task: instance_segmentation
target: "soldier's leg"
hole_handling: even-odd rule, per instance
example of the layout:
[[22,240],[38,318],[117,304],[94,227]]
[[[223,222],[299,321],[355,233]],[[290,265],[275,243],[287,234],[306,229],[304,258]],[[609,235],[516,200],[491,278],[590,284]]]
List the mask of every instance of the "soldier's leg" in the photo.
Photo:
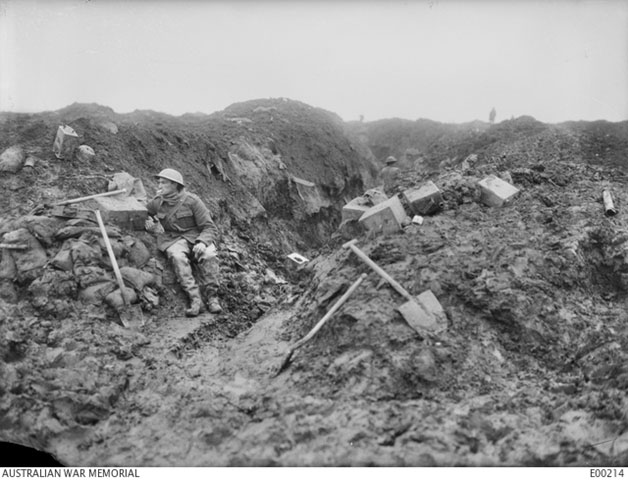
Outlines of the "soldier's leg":
[[190,301],[190,307],[185,312],[187,316],[195,316],[199,314],[202,306],[199,288],[194,278],[189,258],[191,250],[191,246],[188,241],[184,239],[180,239],[169,247],[166,251],[167,256],[172,264],[179,283],[188,296]]
[[216,249],[214,244],[211,244],[206,250],[202,258],[200,258],[197,264],[199,273],[199,278],[204,299],[210,312],[214,313],[218,313],[223,310],[218,301],[217,295],[220,278],[220,267]]

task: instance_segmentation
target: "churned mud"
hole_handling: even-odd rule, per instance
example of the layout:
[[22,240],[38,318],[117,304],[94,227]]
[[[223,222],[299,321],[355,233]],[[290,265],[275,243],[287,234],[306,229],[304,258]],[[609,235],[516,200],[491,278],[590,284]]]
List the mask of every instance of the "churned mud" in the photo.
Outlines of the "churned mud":
[[[119,115],[104,107],[77,104],[57,112],[0,115],[0,149],[19,145],[36,162],[16,172],[0,172],[0,241],[29,243],[27,252],[2,251],[0,302],[0,438],[50,452],[65,466],[551,466],[624,465],[628,459],[627,346],[628,237],[626,179],[627,125],[599,122],[546,125],[527,117],[490,125],[479,122],[455,127],[431,122],[344,124],[334,114],[281,98],[241,103],[213,115],[172,117],[150,111]],[[143,315],[127,329],[89,286],[112,281],[111,266],[89,222],[54,215],[47,203],[105,191],[114,172],[125,171],[143,180],[149,195],[155,191],[151,175],[166,165],[181,170],[190,187],[209,204],[222,235],[219,248],[223,279],[220,291],[223,314],[184,318],[185,299],[149,233],[109,227],[123,265],[150,273],[158,303],[143,301]],[[371,234],[341,221],[341,206],[376,185],[377,170],[389,154],[398,155],[404,173],[386,193],[390,197],[431,179],[443,192],[442,209],[390,234]],[[342,244],[354,238],[357,246],[413,295],[431,290],[447,313],[447,330],[427,336],[411,328],[397,310],[406,300]],[[56,159],[50,149],[60,123],[72,125],[97,154],[92,160]],[[491,173],[508,179],[521,191],[507,206],[492,209],[481,202],[477,182]],[[284,361],[293,344],[306,335],[363,272],[367,278],[309,342]],[[617,215],[606,216],[601,192],[611,192]],[[310,260],[301,266],[286,257],[295,251]]]

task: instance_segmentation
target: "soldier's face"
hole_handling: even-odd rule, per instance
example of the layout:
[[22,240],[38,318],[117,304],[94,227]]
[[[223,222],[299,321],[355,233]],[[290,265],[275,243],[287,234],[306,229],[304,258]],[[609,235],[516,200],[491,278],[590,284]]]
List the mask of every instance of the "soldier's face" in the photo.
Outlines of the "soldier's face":
[[157,195],[167,195],[173,193],[177,191],[177,184],[169,180],[163,178],[159,178],[157,182],[158,184]]

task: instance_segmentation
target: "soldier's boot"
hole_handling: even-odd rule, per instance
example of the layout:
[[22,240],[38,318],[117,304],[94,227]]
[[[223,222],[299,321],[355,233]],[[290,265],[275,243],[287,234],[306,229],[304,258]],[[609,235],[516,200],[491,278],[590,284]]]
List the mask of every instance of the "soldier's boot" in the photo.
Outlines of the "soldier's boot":
[[168,249],[167,253],[171,261],[177,278],[181,286],[189,297],[190,305],[185,311],[185,315],[189,317],[194,317],[200,314],[204,306],[201,297],[199,288],[193,276],[192,269],[188,258],[186,252],[175,244],[172,248]]
[[207,305],[209,312],[215,314],[219,313],[223,311],[223,309],[218,300],[216,297],[209,297],[207,301]]
[[223,309],[218,300],[216,293],[218,291],[220,271],[217,257],[215,253],[211,253],[202,258],[203,261],[198,264],[199,276],[202,287],[204,300],[210,313],[216,314],[222,312]]
[[195,287],[187,291],[190,301],[190,307],[185,310],[186,316],[191,317],[195,317],[199,315],[203,310],[203,303],[200,294],[199,288],[195,286]]

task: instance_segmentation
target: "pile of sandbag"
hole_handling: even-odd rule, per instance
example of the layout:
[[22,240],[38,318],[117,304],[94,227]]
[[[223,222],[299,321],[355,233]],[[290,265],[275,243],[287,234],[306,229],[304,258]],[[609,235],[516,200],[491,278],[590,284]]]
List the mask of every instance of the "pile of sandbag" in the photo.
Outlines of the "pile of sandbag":
[[[0,229],[0,241],[4,246],[0,263],[0,300],[17,304],[19,290],[23,289],[30,294],[29,300],[38,311],[56,317],[64,316],[76,309],[74,302],[79,301],[84,304],[99,305],[105,303],[116,309],[123,307],[122,296],[100,231],[93,221],[80,218],[66,219],[44,216],[26,216],[13,221],[5,222]],[[133,291],[133,302],[140,302],[145,310],[157,307],[162,286],[162,266],[141,240],[130,235],[123,235],[116,227],[107,227],[107,232],[126,287]]]

